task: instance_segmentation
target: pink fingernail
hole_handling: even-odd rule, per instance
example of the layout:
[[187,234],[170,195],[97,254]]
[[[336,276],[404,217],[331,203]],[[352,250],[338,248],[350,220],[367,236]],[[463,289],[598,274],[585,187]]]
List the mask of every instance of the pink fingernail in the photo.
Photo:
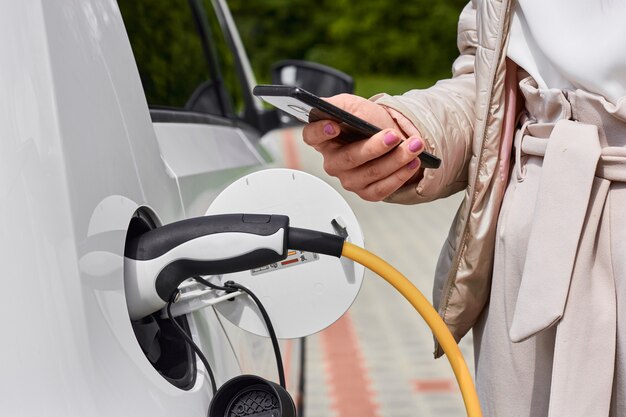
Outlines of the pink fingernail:
[[419,161],[416,159],[412,160],[407,166],[407,168],[410,170],[416,169],[419,164]]
[[390,131],[384,135],[384,141],[385,145],[390,146],[394,145],[399,142],[399,137],[392,132]]
[[330,123],[326,123],[328,124],[325,124],[323,129],[325,134],[330,135],[328,136],[336,134],[335,133],[335,130],[332,124]]
[[416,139],[411,140],[408,147],[410,152],[416,152],[420,150],[423,146],[423,145],[422,141],[418,138],[414,138]]

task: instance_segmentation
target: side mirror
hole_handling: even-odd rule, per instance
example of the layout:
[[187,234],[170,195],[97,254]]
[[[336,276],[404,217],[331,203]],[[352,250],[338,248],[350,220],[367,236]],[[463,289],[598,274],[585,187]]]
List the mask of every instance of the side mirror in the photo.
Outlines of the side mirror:
[[342,93],[353,93],[354,89],[354,81],[352,77],[336,69],[320,64],[307,61],[295,60],[285,60],[279,62],[273,66],[271,72],[272,84],[293,85],[300,87],[320,97],[327,97]]
[[[354,81],[352,77],[343,72],[327,66],[309,61],[295,60],[285,60],[277,63],[271,68],[271,76],[272,84],[287,85],[297,86],[320,97],[327,97],[342,93],[354,93]],[[286,113],[279,111],[280,115],[280,121],[283,126],[295,125],[300,124],[296,119]]]

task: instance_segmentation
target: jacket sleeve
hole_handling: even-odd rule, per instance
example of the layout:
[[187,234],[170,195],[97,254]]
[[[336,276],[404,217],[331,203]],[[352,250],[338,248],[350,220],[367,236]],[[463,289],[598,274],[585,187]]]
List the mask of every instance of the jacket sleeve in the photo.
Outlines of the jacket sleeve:
[[422,90],[412,90],[400,96],[390,96],[382,93],[372,98],[375,102],[386,107],[401,127],[407,125],[407,120],[397,120],[404,117],[415,127],[425,142],[425,149],[442,159],[441,166],[437,169],[424,169],[424,178],[417,183],[403,186],[384,201],[405,204],[421,203],[448,196],[465,188],[467,184],[468,163],[471,156],[471,146],[475,117],[474,103],[476,98],[474,66],[476,48],[478,44],[476,5],[471,1],[462,11],[459,21],[457,42],[460,54],[453,64],[453,75],[451,79],[441,80],[432,87]]

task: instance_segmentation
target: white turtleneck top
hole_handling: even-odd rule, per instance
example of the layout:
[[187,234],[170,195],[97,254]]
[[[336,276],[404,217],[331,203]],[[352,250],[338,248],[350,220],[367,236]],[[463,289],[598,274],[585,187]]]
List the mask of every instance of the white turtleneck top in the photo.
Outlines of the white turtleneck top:
[[581,89],[603,96],[610,102],[615,103],[626,94],[626,0],[517,0],[513,8],[507,56],[530,74],[537,82],[540,88]]

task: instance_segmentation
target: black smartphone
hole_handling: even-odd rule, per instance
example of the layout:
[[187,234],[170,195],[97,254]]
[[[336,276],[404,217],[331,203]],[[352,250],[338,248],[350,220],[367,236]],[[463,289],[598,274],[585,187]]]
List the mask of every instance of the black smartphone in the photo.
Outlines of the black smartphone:
[[[342,139],[348,141],[355,141],[367,138],[381,131],[381,129],[335,106],[313,94],[296,86],[280,85],[257,85],[253,90],[253,94],[299,120],[306,123],[322,120],[332,120],[339,124],[342,132]],[[423,168],[438,168],[442,160],[427,152],[422,152],[419,156]]]

